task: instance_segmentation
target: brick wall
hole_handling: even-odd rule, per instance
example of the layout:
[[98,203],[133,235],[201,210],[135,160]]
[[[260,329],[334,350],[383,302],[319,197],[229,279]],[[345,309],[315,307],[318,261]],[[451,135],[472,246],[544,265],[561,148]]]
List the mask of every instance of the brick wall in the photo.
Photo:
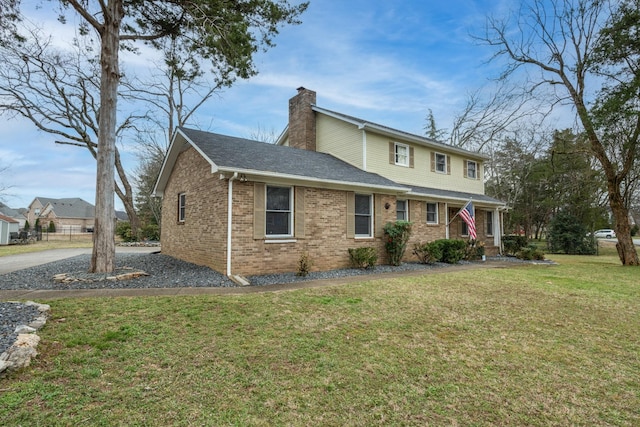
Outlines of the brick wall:
[[[226,254],[227,180],[219,180],[219,174],[211,174],[211,166],[193,148],[189,148],[179,155],[170,178],[165,188],[163,199],[161,244],[163,253],[192,263],[208,266],[220,272],[226,272]],[[181,192],[186,195],[185,212],[185,219],[183,223],[178,222],[178,196]]]
[[[278,242],[278,239],[253,239],[253,183],[249,182],[238,185],[234,184],[234,198],[232,268],[234,274],[251,275],[285,272],[294,272],[298,270],[298,263],[302,254],[307,253],[313,264],[311,271],[327,270],[350,267],[348,248],[369,246],[377,248],[379,263],[386,263],[383,239],[379,237],[364,239],[347,238],[347,217],[346,206],[347,192],[343,191],[304,187],[305,209],[305,236],[281,240],[295,240],[291,242]],[[383,222],[395,220],[395,209],[383,210],[382,214]],[[382,206],[387,202],[393,202],[396,198],[382,195]]]
[[[347,191],[302,187],[296,187],[304,192],[305,236],[286,239],[254,239],[254,182],[233,181],[232,273],[246,276],[297,271],[300,258],[306,252],[313,263],[311,271],[327,270],[350,267],[348,248],[373,247],[377,250],[379,264],[388,263],[383,236],[363,239],[347,238]],[[193,263],[207,266],[226,275],[227,192],[228,180],[219,180],[219,174],[211,174],[209,165],[192,147],[179,155],[165,190],[163,201],[162,236],[162,253]],[[425,202],[410,200],[410,211],[413,230],[404,261],[415,261],[412,251],[414,243],[431,241],[445,238],[446,229],[444,204],[439,204],[439,225],[426,225]],[[380,211],[373,215],[383,224],[396,220],[395,195],[378,195],[380,203],[374,203]],[[186,194],[184,223],[178,223],[178,196],[181,192]],[[484,236],[483,216],[478,210],[479,236],[490,245],[493,240]],[[458,219],[451,226],[451,238],[460,237]],[[492,252],[487,245],[487,254]]]

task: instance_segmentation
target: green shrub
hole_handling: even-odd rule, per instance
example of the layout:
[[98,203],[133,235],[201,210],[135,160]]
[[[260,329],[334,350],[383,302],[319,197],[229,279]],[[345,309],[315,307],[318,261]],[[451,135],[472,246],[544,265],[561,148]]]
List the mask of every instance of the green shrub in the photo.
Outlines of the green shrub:
[[141,228],[140,231],[141,237],[148,240],[159,241],[160,239],[160,227],[156,224],[148,224]]
[[475,240],[469,240],[466,245],[464,259],[469,261],[481,259],[484,254],[485,256],[485,247],[484,242]]
[[640,227],[636,224],[632,227],[631,228],[631,236],[636,236],[640,230]]
[[396,266],[400,265],[405,252],[408,241],[411,233],[412,223],[407,221],[397,221],[394,223],[389,222],[384,226],[385,242],[385,248],[388,255],[390,264]]
[[127,221],[118,221],[116,226],[115,234],[121,237],[124,242],[132,242],[136,241],[136,237],[132,235],[130,223]]
[[527,247],[528,243],[528,240],[526,236],[516,235],[506,235],[502,236],[503,250],[506,255],[515,255],[523,248]]
[[549,227],[549,232],[547,241],[549,249],[552,253],[559,253],[585,255],[591,255],[597,253],[597,247],[595,239],[589,235],[585,226],[578,221],[574,216],[564,213],[558,213],[551,221]]
[[418,258],[421,263],[426,264],[431,264],[441,260],[442,258],[442,246],[436,240],[435,242],[425,243],[418,243],[414,244],[413,254]]
[[24,231],[29,231],[30,229],[30,225],[28,220],[26,220],[25,223],[24,227]]
[[47,231],[50,233],[55,233],[56,231],[56,227],[54,222],[50,222]]
[[440,260],[445,263],[451,264],[455,264],[464,258],[467,244],[464,240],[458,240],[460,239],[453,240],[441,239],[434,242],[435,244],[437,241],[441,248],[442,252],[442,256]]
[[313,263],[308,253],[304,252],[300,257],[298,263],[298,270],[296,274],[297,276],[306,277],[309,273]]
[[375,266],[377,262],[377,253],[375,248],[369,247],[362,247],[358,248],[349,248],[348,251],[352,267],[366,269]]
[[545,260],[544,253],[536,247],[531,245],[522,249],[516,253],[516,258],[524,260]]

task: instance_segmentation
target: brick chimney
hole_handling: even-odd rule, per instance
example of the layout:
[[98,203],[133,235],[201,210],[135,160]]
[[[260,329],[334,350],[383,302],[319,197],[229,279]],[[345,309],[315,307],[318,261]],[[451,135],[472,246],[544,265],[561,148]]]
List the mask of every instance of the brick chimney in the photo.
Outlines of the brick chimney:
[[289,100],[289,146],[314,151],[316,151],[316,129],[315,114],[312,110],[312,105],[316,104],[316,92],[302,87],[300,87],[296,96]]

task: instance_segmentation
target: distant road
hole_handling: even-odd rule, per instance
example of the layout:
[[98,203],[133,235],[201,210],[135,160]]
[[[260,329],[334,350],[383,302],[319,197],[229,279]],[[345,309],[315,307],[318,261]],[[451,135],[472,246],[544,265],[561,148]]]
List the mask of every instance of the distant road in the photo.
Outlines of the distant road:
[[[0,274],[6,274],[18,270],[52,262],[84,254],[92,254],[92,248],[70,248],[68,249],[55,249],[15,255],[11,255],[0,257]],[[159,251],[160,247],[126,247],[116,246],[116,253],[149,253]]]

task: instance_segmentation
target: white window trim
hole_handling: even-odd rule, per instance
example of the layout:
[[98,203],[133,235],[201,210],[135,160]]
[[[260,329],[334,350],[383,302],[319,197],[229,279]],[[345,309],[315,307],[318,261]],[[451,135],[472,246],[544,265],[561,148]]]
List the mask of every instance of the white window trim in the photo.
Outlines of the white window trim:
[[[434,156],[435,164],[435,172],[441,174],[447,174],[447,168],[448,170],[447,163],[447,155],[442,153],[435,152]],[[438,171],[438,156],[442,156],[444,159],[444,170],[440,171],[439,169]]]
[[[264,211],[265,219],[265,237],[271,239],[285,238],[289,238],[293,237],[294,223],[293,224],[294,216],[294,196],[293,187],[289,186],[273,185],[265,185],[265,213]],[[284,212],[282,211],[272,211],[267,209],[268,203],[268,187],[289,188],[289,208],[288,212],[290,213],[289,218],[289,234],[267,234],[267,224],[266,217],[269,212]]]
[[[367,216],[370,218],[369,225],[369,233],[365,235],[366,234],[355,234],[354,237],[356,239],[369,239],[373,237],[374,223],[373,200],[373,195],[369,194],[360,194],[356,193],[355,197],[364,196],[368,197],[369,201],[369,215],[358,214],[354,209],[354,221],[359,216]],[[356,227],[354,224],[354,232],[356,231]],[[358,203],[355,203],[356,208]]]
[[[425,219],[427,224],[431,225],[435,225],[439,224],[439,209],[438,202],[426,202],[425,207]],[[429,221],[428,218],[428,205],[430,204],[434,204],[436,209],[435,212],[436,217],[435,221]]]
[[[395,165],[399,166],[408,167],[410,166],[410,148],[408,145],[396,142],[394,142],[394,159]],[[404,163],[398,161],[398,147],[402,147],[406,149],[405,159]]]

